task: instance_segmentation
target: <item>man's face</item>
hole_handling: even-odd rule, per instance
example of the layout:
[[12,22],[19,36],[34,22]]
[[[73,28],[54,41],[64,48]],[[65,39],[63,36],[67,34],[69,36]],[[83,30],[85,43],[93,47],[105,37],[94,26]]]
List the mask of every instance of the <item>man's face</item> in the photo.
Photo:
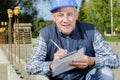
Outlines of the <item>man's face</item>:
[[71,6],[68,7],[60,8],[56,10],[54,10],[56,11],[52,13],[54,21],[54,23],[55,21],[58,27],[62,32],[63,34],[68,35],[72,32],[75,27],[75,24],[78,17],[78,14],[75,8],[76,7],[69,7]]

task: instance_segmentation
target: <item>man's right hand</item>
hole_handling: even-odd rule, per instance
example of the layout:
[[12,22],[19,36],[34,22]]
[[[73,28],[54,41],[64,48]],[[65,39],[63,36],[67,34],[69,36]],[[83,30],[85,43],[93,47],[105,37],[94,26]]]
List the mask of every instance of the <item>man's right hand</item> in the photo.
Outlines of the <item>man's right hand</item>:
[[54,59],[52,60],[57,60],[58,59],[62,56],[66,54],[67,54],[67,50],[63,49],[59,49],[54,55]]
[[[54,59],[52,60],[57,60],[58,59],[62,56],[66,54],[67,54],[67,50],[63,49],[59,49],[54,55]],[[52,71],[52,67],[53,67],[51,62],[50,67],[50,71]]]

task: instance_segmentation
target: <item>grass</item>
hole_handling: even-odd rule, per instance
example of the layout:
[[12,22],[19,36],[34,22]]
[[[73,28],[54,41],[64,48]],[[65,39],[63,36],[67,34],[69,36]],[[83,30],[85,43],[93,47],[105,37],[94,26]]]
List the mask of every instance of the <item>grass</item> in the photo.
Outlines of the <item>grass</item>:
[[120,38],[119,40],[117,36],[104,36],[105,40],[109,42],[120,42]]

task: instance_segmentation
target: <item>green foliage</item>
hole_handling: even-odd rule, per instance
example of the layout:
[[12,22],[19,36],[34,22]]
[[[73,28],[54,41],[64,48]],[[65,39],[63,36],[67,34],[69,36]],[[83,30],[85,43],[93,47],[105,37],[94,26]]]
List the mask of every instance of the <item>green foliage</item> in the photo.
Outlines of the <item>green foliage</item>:
[[33,23],[33,19],[31,15],[30,15],[26,12],[25,12],[19,15],[19,22],[22,23]]
[[8,19],[7,13],[7,9],[9,9],[9,8],[13,9],[14,6],[18,5],[19,1],[21,1],[19,0],[18,1],[17,3],[16,1],[18,0],[4,0],[0,0],[0,22],[3,21],[7,21]]
[[120,39],[120,28],[116,27],[118,28],[115,28],[115,32],[118,39]]
[[115,28],[119,28],[120,30],[120,6],[117,6],[114,10],[114,20]]
[[120,33],[117,33],[117,36],[119,40],[120,38]]
[[35,9],[33,8],[33,4],[34,0],[21,0],[20,4],[19,5],[21,6],[21,10],[25,11],[26,12],[31,15],[32,15],[33,19],[34,18],[36,14],[37,14]]
[[36,38],[38,35],[38,31],[50,23],[52,21],[44,21],[43,18],[38,18],[40,19],[34,20],[33,25],[33,30],[32,28],[33,36],[31,37]]
[[[111,14],[110,4],[110,0],[93,0],[85,1],[83,0],[82,7],[80,9],[79,16],[79,20],[95,24],[96,28],[103,34],[104,31],[109,32],[110,32],[111,22],[111,17],[110,12]],[[120,16],[119,12],[120,14],[120,4],[119,6],[117,0],[113,0],[113,8],[114,22],[114,28],[119,26],[120,24],[120,19],[118,17]]]
[[116,36],[105,36],[104,39],[108,42],[120,42],[120,39]]
[[[14,10],[14,7],[19,6],[20,7],[20,11],[23,10],[28,13],[26,14],[29,15],[27,14],[34,16],[32,15],[36,14],[33,8],[32,3],[33,3],[32,0],[0,0],[0,22],[3,21],[8,21],[7,10],[10,9]],[[23,14],[24,14],[24,13],[23,12]],[[33,13],[35,14],[32,14]],[[20,16],[21,16],[21,15],[20,14]],[[24,16],[25,18],[25,15]]]

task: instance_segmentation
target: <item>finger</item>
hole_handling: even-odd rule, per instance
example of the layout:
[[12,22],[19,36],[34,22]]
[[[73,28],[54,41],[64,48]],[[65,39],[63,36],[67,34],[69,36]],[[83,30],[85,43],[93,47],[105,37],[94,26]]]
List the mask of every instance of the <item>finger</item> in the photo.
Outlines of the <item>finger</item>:
[[84,57],[80,59],[76,59],[72,61],[74,62],[78,62],[85,63],[86,62],[87,64],[88,60],[88,57],[84,56]]
[[63,49],[59,49],[59,51],[65,54],[67,54],[67,50]]
[[72,63],[85,63],[86,61],[87,60],[77,59],[76,60],[72,60]]
[[70,63],[70,65],[75,66],[86,66],[86,63],[74,62],[76,63]]
[[70,65],[78,68],[86,68],[87,67],[87,63],[76,62],[72,62],[71,64],[70,62]]
[[54,60],[59,59],[59,58],[67,53],[67,50],[61,49],[59,49],[54,55]]
[[74,66],[74,67],[82,69],[86,68],[86,65],[82,64],[74,63],[76,64],[70,64],[70,66]]

